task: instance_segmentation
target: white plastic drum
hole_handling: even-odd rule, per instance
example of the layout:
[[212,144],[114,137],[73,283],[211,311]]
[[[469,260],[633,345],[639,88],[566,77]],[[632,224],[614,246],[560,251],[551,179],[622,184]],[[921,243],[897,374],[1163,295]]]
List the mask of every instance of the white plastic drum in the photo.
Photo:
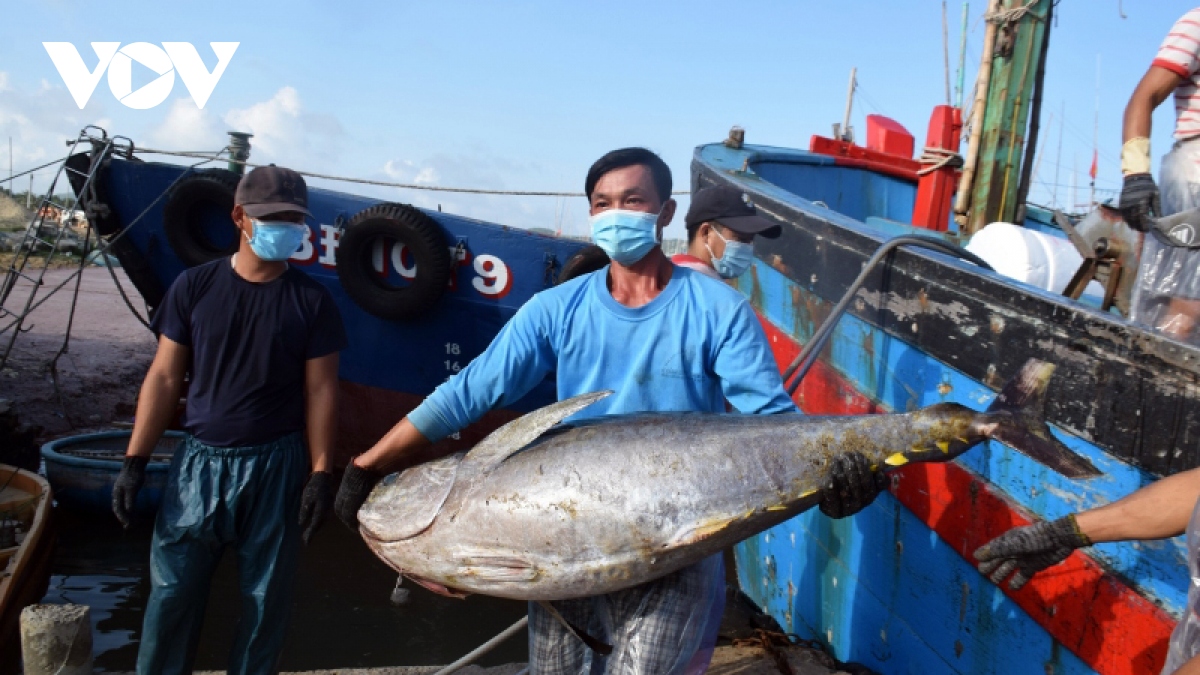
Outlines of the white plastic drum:
[[[995,222],[988,225],[974,235],[965,248],[987,262],[1000,274],[1056,294],[1061,294],[1084,260],[1068,240],[1005,222]],[[1098,299],[1103,297],[1103,286],[1092,280],[1085,289],[1084,294]]]

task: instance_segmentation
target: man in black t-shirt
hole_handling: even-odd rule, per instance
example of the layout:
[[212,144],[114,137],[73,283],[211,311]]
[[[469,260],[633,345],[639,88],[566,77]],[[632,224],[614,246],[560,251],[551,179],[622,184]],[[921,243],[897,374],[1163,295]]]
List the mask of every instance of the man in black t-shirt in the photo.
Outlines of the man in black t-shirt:
[[146,610],[137,663],[138,674],[190,673],[214,566],[227,544],[236,549],[243,608],[227,670],[234,675],[275,673],[287,624],[300,541],[306,542],[323,521],[331,503],[331,455],[336,427],[338,353],[347,343],[339,313],[328,290],[285,262],[306,235],[307,191],[301,175],[274,165],[255,169],[238,184],[232,217],[240,233],[238,253],[185,271],[170,288],[151,325],[158,337],[158,350],[141,389],[135,424],[122,471],[113,490],[113,512],[127,528],[150,454],[174,414],[186,374],[191,374],[184,422],[188,435],[173,457],[151,548],[151,593]]

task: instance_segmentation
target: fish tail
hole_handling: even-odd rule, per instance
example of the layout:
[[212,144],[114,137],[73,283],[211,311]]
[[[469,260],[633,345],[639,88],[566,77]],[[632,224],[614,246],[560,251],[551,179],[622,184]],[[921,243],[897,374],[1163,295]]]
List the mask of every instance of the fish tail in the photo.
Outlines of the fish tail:
[[1068,448],[1053,436],[1042,414],[1047,386],[1055,368],[1053,364],[1030,358],[1015,377],[1008,382],[983,416],[986,436],[1004,443],[1044,465],[1069,478],[1091,478],[1102,474],[1091,462]]

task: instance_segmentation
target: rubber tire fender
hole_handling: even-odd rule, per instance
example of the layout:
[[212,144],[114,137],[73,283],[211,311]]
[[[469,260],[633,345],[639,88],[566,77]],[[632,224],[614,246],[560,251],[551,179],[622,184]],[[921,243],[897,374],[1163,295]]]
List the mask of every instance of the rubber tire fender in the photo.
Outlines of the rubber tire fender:
[[189,268],[231,255],[237,251],[240,243],[240,237],[231,218],[226,223],[235,233],[231,243],[223,247],[213,244],[205,232],[204,212],[201,207],[212,204],[220,213],[231,214],[234,206],[235,193],[240,177],[231,171],[220,169],[201,172],[184,178],[173,188],[164,208],[163,217],[163,226],[167,240],[178,258]]
[[611,262],[605,251],[595,244],[588,244],[574,253],[563,266],[556,280],[555,285],[559,285],[577,277],[602,269]]
[[[336,270],[343,289],[362,309],[377,317],[394,321],[414,319],[430,311],[446,291],[453,268],[445,233],[432,218],[410,205],[391,203],[381,203],[362,210],[349,220],[339,240],[336,255]],[[396,287],[387,285],[372,266],[373,242],[381,238],[391,239],[406,246],[414,258],[417,274],[407,287]]]

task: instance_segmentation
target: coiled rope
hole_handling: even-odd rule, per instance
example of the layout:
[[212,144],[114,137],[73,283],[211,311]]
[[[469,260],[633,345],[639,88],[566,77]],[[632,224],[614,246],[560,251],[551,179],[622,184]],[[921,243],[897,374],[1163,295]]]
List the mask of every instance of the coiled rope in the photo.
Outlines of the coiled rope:
[[960,169],[964,163],[963,157],[955,151],[934,147],[925,147],[917,161],[926,166],[917,171],[917,176],[922,176],[947,166]]
[[[1032,10],[1033,6],[1037,4],[1040,0],[1030,0],[1025,5],[997,11],[993,13],[987,13],[983,18],[987,21],[998,24],[1006,24],[1013,23],[1019,20]],[[1035,21],[1040,21],[1043,17],[1036,14],[1031,14]]]

